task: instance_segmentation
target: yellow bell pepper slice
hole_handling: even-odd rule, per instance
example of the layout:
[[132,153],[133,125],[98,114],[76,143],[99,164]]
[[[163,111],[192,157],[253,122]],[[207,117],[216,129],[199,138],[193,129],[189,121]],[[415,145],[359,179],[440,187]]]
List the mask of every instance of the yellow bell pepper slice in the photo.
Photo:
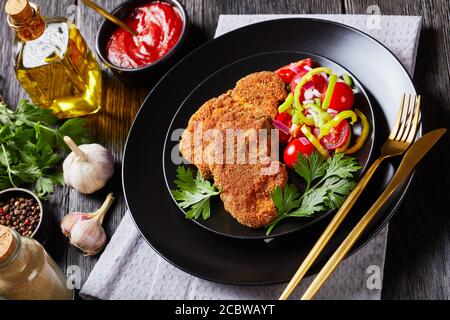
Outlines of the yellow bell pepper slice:
[[343,120],[347,119],[351,119],[351,124],[353,124],[357,121],[357,117],[356,113],[350,110],[346,110],[346,111],[341,112],[338,114],[330,121],[320,128],[320,132],[319,139],[329,134],[332,128],[333,128],[340,124]]
[[355,145],[345,151],[345,154],[349,155],[355,153],[361,149],[365,143],[369,135],[370,129],[370,123],[369,123],[367,118],[360,110],[356,109],[355,108],[355,112],[357,116],[361,119],[361,123],[362,129],[361,134],[357,139]]
[[291,92],[287,97],[284,103],[279,106],[278,111],[280,113],[282,113],[288,111],[292,106],[294,100],[294,96]]
[[335,74],[331,74],[329,78],[329,81],[327,90],[325,94],[324,100],[322,106],[322,108],[326,110],[329,106],[331,102],[331,100],[335,87],[338,78]]
[[329,154],[325,148],[320,144],[319,140],[315,137],[307,126],[303,125],[301,128],[302,133],[303,133],[308,140],[314,145],[317,150],[325,159],[329,157]]
[[330,75],[332,74],[332,70],[328,68],[322,67],[318,68],[316,68],[311,70],[301,78],[295,89],[294,94],[294,106],[298,109],[302,108],[302,106],[299,100],[302,87],[309,81],[311,81],[313,76],[320,73],[324,72]]
[[292,119],[293,123],[297,125],[301,125],[305,124],[309,126],[314,126],[315,124],[314,120],[313,118],[309,118],[304,115],[302,110],[295,110],[294,115],[293,113]]

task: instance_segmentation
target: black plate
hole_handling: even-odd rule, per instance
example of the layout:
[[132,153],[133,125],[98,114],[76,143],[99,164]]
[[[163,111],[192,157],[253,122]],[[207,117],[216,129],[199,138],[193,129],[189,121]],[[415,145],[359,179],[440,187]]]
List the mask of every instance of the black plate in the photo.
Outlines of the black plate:
[[[307,228],[271,241],[234,239],[215,234],[184,218],[179,212],[166,188],[161,157],[167,130],[176,111],[196,87],[218,70],[235,62],[261,53],[277,51],[302,52],[325,57],[345,67],[363,84],[370,98],[376,118],[377,132],[375,143],[375,155],[386,138],[395,120],[401,93],[416,93],[409,75],[399,62],[384,46],[364,33],[337,23],[313,19],[296,18],[270,21],[256,24],[228,33],[206,44],[189,55],[168,72],[148,96],[137,116],[130,131],[125,150],[122,173],[125,196],[135,222],[141,233],[151,246],[168,261],[185,271],[202,278],[223,283],[260,285],[288,281],[330,220],[329,216]],[[356,222],[379,196],[394,172],[395,165],[385,163],[346,220],[312,268],[311,273],[323,265]],[[410,183],[410,178],[379,214],[354,247],[353,253],[372,238],[388,222],[400,203]]]
[[[311,58],[322,66],[331,68],[336,74],[341,75],[349,72],[334,62],[320,56],[296,52],[277,51],[258,54],[239,60],[222,68],[210,76],[197,86],[182,103],[175,115],[167,132],[163,155],[164,173],[168,192],[176,187],[173,182],[176,178],[176,170],[181,160],[178,147],[179,137],[191,117],[204,102],[233,88],[238,80],[251,73],[266,70],[274,70],[291,62],[307,58]],[[293,219],[283,221],[267,237],[265,228],[257,229],[251,229],[240,224],[224,209],[223,202],[217,198],[212,201],[212,217],[205,221],[201,219],[193,221],[209,230],[221,235],[243,239],[260,239],[273,238],[303,229],[323,219],[333,211],[315,215],[311,218]],[[354,75],[352,75],[355,81],[355,85],[359,92],[356,96],[355,105],[368,117],[372,129],[372,133],[363,148],[355,155],[364,169],[368,163],[374,143],[375,129],[375,123],[373,111],[368,97],[363,88]],[[303,190],[305,186],[303,182],[292,170],[288,170],[290,177],[290,183],[296,183],[298,190]],[[185,212],[181,208],[179,213],[184,216]],[[192,166],[195,173],[196,168]]]

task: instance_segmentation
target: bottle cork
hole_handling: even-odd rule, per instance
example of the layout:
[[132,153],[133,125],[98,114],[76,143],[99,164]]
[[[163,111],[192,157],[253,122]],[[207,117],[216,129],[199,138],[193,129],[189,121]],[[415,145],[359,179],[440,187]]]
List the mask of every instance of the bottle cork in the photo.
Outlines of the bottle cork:
[[5,11],[6,13],[11,19],[14,23],[18,25],[22,24],[23,21],[27,21],[32,18],[33,14],[33,10],[31,6],[27,0],[7,0],[5,7]]
[[1,264],[9,259],[14,253],[16,246],[16,239],[13,235],[12,230],[4,226],[0,225],[0,264]]
[[28,2],[28,0],[7,0],[5,7],[5,11],[8,17],[8,23],[10,27],[16,30],[18,36],[22,39],[26,41],[37,39],[39,37],[44,33],[45,29],[45,23],[39,13],[39,9],[37,5]]

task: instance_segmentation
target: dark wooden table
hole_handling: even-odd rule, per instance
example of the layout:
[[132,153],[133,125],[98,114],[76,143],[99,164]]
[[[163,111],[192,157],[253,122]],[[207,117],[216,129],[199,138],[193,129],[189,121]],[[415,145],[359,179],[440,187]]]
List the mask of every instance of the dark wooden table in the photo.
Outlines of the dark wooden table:
[[[421,165],[408,195],[390,224],[389,238],[382,295],[383,299],[450,299],[450,216],[448,206],[450,191],[450,176],[449,172],[450,154],[449,141],[447,137]],[[450,82],[449,78],[450,62],[450,8],[447,0],[300,0],[275,0],[269,1],[247,0],[234,1],[216,0],[183,0],[193,26],[192,47],[196,46],[212,38],[220,14],[287,14],[292,13],[365,14],[370,5],[378,5],[384,15],[421,15],[424,19],[416,71],[414,80],[418,90],[424,97],[423,120],[425,131],[440,127],[447,127],[450,122]],[[64,270],[72,264],[81,267],[83,283],[97,261],[97,257],[86,257],[73,247],[68,245],[61,235],[57,226],[62,216],[69,212],[78,211],[88,212],[97,209],[108,192],[113,191],[117,197],[117,201],[105,221],[104,225],[108,235],[112,235],[126,210],[126,206],[121,189],[120,168],[124,145],[128,130],[137,111],[149,90],[124,85],[104,69],[103,112],[92,121],[92,133],[95,139],[113,152],[117,165],[115,177],[104,190],[93,196],[83,196],[66,188],[59,188],[45,207],[53,214],[55,222],[46,248]],[[13,71],[12,44],[13,32],[7,27],[4,10],[2,6],[0,29],[0,92],[9,104],[13,105],[26,94],[17,82]],[[41,6],[41,12],[47,15],[61,15],[76,14],[77,22],[89,45],[93,48],[95,35],[102,18],[76,0],[36,0]],[[123,0],[96,1],[111,10]]]

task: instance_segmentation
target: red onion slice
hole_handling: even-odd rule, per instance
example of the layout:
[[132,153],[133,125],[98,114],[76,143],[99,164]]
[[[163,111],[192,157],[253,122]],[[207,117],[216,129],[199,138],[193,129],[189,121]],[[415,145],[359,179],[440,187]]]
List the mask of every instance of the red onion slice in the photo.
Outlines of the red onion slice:
[[314,89],[313,92],[314,96],[317,98],[321,98],[322,96],[322,95],[318,90]]
[[328,108],[327,111],[333,118],[335,116],[340,112],[336,110],[331,108]]
[[290,132],[295,132],[295,130],[299,127],[294,123],[293,123],[290,129]]
[[283,123],[277,120],[273,120],[273,126],[278,129],[284,133],[289,135],[290,133],[290,129]]
[[305,90],[304,95],[305,100],[313,100],[314,98],[314,94],[312,88]]
[[297,77],[295,77],[293,81],[293,83],[296,85],[294,86],[298,85],[299,81],[300,83],[301,78]]
[[293,71],[293,72],[297,74],[300,73],[301,70],[293,63],[291,63],[289,67],[289,69]]
[[328,74],[324,72],[320,73],[320,75],[322,75],[327,81],[328,79]]

